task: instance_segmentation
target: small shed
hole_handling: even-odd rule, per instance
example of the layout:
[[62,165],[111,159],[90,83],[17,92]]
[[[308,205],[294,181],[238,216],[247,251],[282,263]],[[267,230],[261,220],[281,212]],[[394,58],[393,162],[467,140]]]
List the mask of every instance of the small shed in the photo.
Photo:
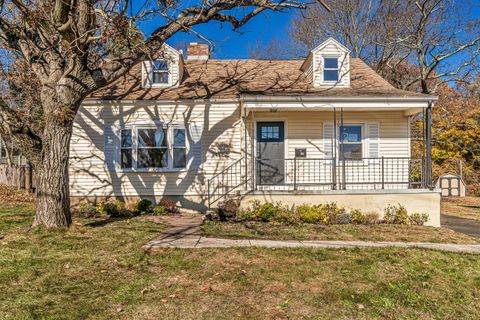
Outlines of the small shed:
[[442,190],[442,196],[447,197],[466,197],[466,187],[464,182],[461,176],[457,174],[448,173],[440,176],[437,181],[436,187]]

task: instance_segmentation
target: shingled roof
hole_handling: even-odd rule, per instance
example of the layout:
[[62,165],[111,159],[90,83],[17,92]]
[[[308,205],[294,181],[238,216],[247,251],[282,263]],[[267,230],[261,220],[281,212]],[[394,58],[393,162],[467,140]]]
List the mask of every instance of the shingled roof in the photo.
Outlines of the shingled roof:
[[351,78],[351,88],[314,88],[311,82],[300,69],[304,61],[300,59],[296,60],[190,60],[185,61],[185,71],[184,78],[179,85],[168,88],[142,88],[142,79],[141,64],[134,66],[129,73],[114,82],[108,86],[93,93],[89,99],[110,100],[177,100],[200,99],[218,99],[237,98],[243,95],[282,96],[357,97],[416,97],[425,95],[396,89],[374,71],[361,60],[356,58],[351,58],[350,66]]

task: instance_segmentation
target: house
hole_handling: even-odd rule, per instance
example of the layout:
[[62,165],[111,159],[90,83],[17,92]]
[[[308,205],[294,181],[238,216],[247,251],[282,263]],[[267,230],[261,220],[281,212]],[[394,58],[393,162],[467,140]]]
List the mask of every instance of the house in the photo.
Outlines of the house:
[[[430,146],[431,109],[437,97],[395,89],[359,59],[350,57],[350,51],[334,39],[329,39],[309,53],[305,59],[289,60],[211,60],[208,44],[193,43],[189,44],[187,57],[166,44],[157,57],[136,66],[125,76],[93,94],[85,100],[76,118],[71,147],[70,181],[72,199],[119,197],[127,201],[145,198],[156,200],[165,197],[176,199],[182,207],[204,211],[229,197],[239,197],[244,207],[255,201],[281,201],[287,204],[336,202],[343,206],[381,212],[389,204],[403,203],[412,212],[427,212],[430,216],[429,225],[440,226],[440,193],[432,186]],[[425,113],[425,156],[419,159],[412,158],[410,152],[410,121],[418,113]]]

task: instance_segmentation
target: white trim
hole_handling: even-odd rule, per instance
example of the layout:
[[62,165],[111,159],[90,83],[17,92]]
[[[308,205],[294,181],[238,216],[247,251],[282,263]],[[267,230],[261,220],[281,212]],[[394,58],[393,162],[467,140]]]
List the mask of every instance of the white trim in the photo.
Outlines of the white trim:
[[345,53],[349,54],[351,51],[345,46],[337,40],[332,37],[329,37],[329,38],[313,49],[311,52],[314,53],[321,50],[328,45],[332,43],[333,44],[339,48],[339,49]]
[[[119,144],[115,149],[115,156],[117,159],[118,167],[116,171],[121,172],[175,172],[188,171],[190,164],[188,157],[191,148],[187,136],[187,125],[174,122],[163,122],[157,120],[153,121],[130,123],[122,126],[118,126],[119,136]],[[138,129],[158,129],[161,128],[167,128],[167,141],[168,163],[168,167],[163,168],[159,167],[151,168],[138,168]],[[174,129],[185,129],[185,135],[186,164],[185,168],[177,168],[173,167],[174,159],[173,160],[174,138],[173,133]],[[132,168],[122,168],[121,165],[121,145],[122,141],[121,132],[124,129],[128,129],[132,130]]]

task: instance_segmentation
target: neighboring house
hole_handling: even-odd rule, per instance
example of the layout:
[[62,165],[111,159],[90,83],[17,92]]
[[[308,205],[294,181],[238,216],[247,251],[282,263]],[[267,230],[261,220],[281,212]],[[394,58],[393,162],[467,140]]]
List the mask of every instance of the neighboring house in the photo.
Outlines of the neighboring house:
[[[341,205],[366,210],[382,211],[389,204],[403,203],[411,212],[426,212],[430,214],[430,225],[439,226],[440,193],[432,187],[429,143],[431,106],[437,97],[395,89],[359,59],[350,57],[350,51],[334,39],[329,39],[310,52],[306,59],[292,60],[210,60],[208,45],[195,43],[190,44],[186,61],[181,53],[167,45],[154,61],[147,61],[134,67],[128,74],[85,100],[77,116],[71,146],[71,194],[73,198],[89,198],[120,197],[127,201],[145,198],[156,200],[165,197],[177,199],[183,207],[204,210],[229,197],[240,197],[244,206],[255,200],[295,203],[337,202]],[[410,119],[421,112],[425,112],[426,128],[425,158],[416,160],[410,157]]]

